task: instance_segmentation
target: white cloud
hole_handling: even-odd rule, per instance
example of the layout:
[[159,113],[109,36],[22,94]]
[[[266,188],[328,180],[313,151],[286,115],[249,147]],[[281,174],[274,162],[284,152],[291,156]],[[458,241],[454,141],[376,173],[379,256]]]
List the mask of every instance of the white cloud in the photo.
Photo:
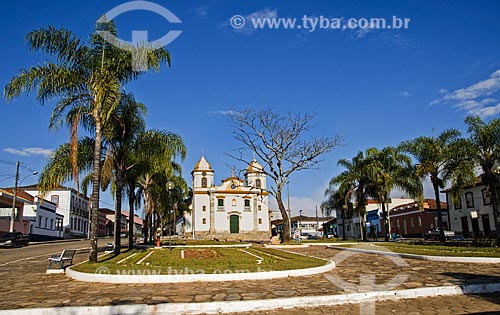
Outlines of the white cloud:
[[237,112],[239,111],[231,110],[219,110],[217,111],[212,111],[208,113],[210,114],[214,114],[218,115],[231,116],[239,113]]
[[2,151],[12,154],[22,156],[29,156],[29,154],[28,153],[21,150],[16,149],[12,148],[6,148]]
[[401,93],[400,91],[400,96],[403,97],[409,97],[410,95],[411,94],[407,91],[402,91]]
[[451,104],[459,110],[463,110],[472,115],[477,115],[483,118],[496,115],[500,113],[500,103],[497,98],[493,97],[500,91],[500,69],[491,74],[487,79],[483,80],[464,88],[459,89],[449,92],[445,89],[440,89],[439,92],[445,95],[432,101],[430,104],[433,105],[442,103],[447,104]]
[[3,149],[3,151],[11,154],[22,156],[39,156],[48,157],[53,151],[54,150],[43,148],[39,148],[33,147],[35,148],[24,148],[20,150],[18,149],[11,148],[7,148]]
[[368,28],[360,28],[356,30],[356,36],[357,34],[356,38],[362,38],[366,36],[366,34],[367,34],[373,30],[374,29]]
[[206,6],[199,6],[195,8],[195,13],[199,16],[204,17],[208,15],[208,7]]

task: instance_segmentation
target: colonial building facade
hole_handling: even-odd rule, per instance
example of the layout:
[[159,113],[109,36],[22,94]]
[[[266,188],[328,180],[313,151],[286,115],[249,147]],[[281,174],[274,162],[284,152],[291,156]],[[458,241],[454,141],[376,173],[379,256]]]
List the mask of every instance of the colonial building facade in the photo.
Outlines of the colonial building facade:
[[450,217],[450,226],[453,231],[459,232],[466,237],[494,237],[496,231],[492,206],[491,204],[489,188],[481,182],[481,177],[476,177],[476,184],[465,188],[463,194],[454,202],[451,194],[451,190],[447,189],[443,191],[446,195]]
[[34,186],[30,186],[22,187],[26,192],[33,196],[45,198],[56,205],[56,213],[63,215],[63,238],[76,238],[87,237],[89,233],[89,198],[84,195],[79,193],[74,189],[62,186],[48,192],[43,197],[40,192],[35,184]]
[[192,171],[192,178],[193,196],[191,208],[191,212],[184,214],[184,235],[206,238],[251,239],[270,239],[270,213],[268,205],[268,192],[266,188],[266,176],[263,172],[263,167],[254,159],[249,165],[245,174],[245,179],[241,179],[234,175],[223,180],[221,185],[215,185],[214,176],[214,171],[203,155]]

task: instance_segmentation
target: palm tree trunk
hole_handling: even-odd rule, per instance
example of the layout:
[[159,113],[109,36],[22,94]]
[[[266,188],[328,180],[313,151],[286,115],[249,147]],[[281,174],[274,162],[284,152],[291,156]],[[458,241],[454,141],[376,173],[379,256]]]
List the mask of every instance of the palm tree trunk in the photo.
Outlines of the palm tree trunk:
[[382,201],[382,212],[383,216],[384,232],[384,239],[387,243],[389,240],[389,232],[390,234],[388,223],[387,212],[388,212],[386,208],[385,201]]
[[101,137],[101,120],[98,114],[95,118],[95,144],[94,151],[93,174],[92,190],[91,205],[91,220],[90,239],[90,243],[89,262],[97,262],[98,240],[99,203],[100,183],[100,166],[102,138]]
[[121,249],[121,213],[122,195],[124,184],[123,176],[121,171],[117,170],[116,175],[116,181],[115,204],[115,228],[114,243],[115,241],[114,254],[119,256]]
[[437,227],[439,227],[440,231],[440,239],[441,241],[445,241],[445,239],[443,229],[443,223],[441,209],[439,186],[437,176],[435,176],[431,175],[431,181],[433,185],[434,193],[435,193],[436,205],[438,220]]
[[134,229],[135,223],[134,225],[135,211],[134,207],[135,197],[135,189],[134,191],[135,186],[133,182],[129,183],[129,194],[128,198],[129,204],[129,225],[128,248],[129,250],[133,249],[134,243]]
[[491,172],[491,168],[487,169],[483,168],[485,172],[489,187],[490,191],[490,197],[491,201],[492,209],[495,225],[497,241],[497,245],[500,245],[500,210],[499,204],[500,198],[499,194],[500,190],[499,183],[499,177]]
[[346,218],[345,213],[346,210],[342,208],[341,212],[342,222],[342,239],[345,240],[346,240],[345,222]]
[[147,243],[148,242],[149,230],[149,216],[146,212],[143,228],[143,243]]

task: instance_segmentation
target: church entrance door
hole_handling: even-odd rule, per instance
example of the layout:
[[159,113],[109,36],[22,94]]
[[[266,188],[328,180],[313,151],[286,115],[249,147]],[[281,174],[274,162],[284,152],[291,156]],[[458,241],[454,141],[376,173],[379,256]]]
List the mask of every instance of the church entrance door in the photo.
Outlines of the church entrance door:
[[239,233],[239,215],[231,215],[230,218],[230,233]]

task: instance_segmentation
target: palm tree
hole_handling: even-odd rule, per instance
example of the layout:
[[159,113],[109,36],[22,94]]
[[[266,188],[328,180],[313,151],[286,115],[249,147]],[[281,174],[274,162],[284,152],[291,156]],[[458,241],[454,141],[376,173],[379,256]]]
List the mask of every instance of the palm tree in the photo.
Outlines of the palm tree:
[[[120,254],[121,246],[121,216],[122,196],[124,188],[126,184],[128,170],[132,168],[137,162],[130,159],[133,153],[135,142],[139,136],[145,129],[144,115],[146,114],[146,107],[141,103],[136,102],[132,94],[128,94],[122,93],[119,104],[108,123],[104,127],[103,134],[107,148],[106,153],[106,158],[103,165],[103,179],[107,182],[102,185],[107,187],[107,183],[112,179],[115,199],[115,224],[114,239],[115,245],[114,250],[116,255]],[[131,210],[129,221],[133,221],[133,210]],[[133,230],[128,234],[133,234]]]
[[[68,181],[73,180],[72,159],[70,145],[70,143],[65,143],[57,148],[50,156],[40,175],[38,186],[41,194],[44,194],[59,187],[60,184]],[[93,155],[95,143],[94,139],[87,137],[83,137],[78,140],[78,144],[79,148],[77,156],[77,170],[79,174],[91,174],[93,167]],[[86,184],[82,184],[82,186],[86,186]]]
[[329,186],[326,190],[325,195],[328,199],[321,204],[321,208],[326,210],[327,215],[330,216],[332,212],[336,210],[340,210],[342,222],[342,239],[346,241],[345,226],[345,222],[347,217],[352,217],[352,203],[349,202],[346,206],[346,197],[348,197],[349,191],[353,188],[348,186],[344,185],[339,186],[331,182]]
[[444,188],[447,181],[455,181],[462,176],[459,171],[460,165],[464,163],[465,152],[463,153],[464,147],[460,138],[461,133],[455,129],[449,129],[444,131],[437,137],[432,137],[422,136],[410,141],[405,141],[400,144],[400,149],[412,155],[417,160],[416,173],[421,179],[429,176],[432,184],[435,196],[436,202],[438,221],[438,227],[442,228],[443,226],[440,197],[440,189]]
[[488,186],[491,194],[491,202],[492,206],[497,238],[497,243],[500,244],[500,215],[499,210],[500,194],[500,184],[497,176],[492,170],[495,164],[500,163],[500,118],[492,119],[489,123],[485,123],[480,117],[468,117],[464,120],[468,127],[467,131],[469,136],[466,140],[468,156],[473,164],[467,167],[469,178],[474,174],[474,166],[476,165],[480,167],[483,173],[481,178],[483,183]]
[[[91,204],[91,224],[89,261],[97,262],[97,240],[100,178],[100,164],[102,140],[102,127],[107,121],[118,104],[121,85],[137,78],[142,73],[135,70],[132,60],[132,53],[115,46],[107,44],[105,40],[98,35],[98,31],[108,31],[116,36],[116,28],[113,22],[104,21],[101,19],[97,26],[89,44],[82,43],[78,37],[70,31],[51,27],[30,32],[26,38],[31,49],[35,51],[42,51],[48,54],[53,60],[30,68],[21,70],[4,88],[4,96],[9,100],[20,95],[22,91],[27,93],[37,89],[36,97],[42,104],[52,99],[59,99],[53,111],[50,126],[57,126],[66,111],[75,111],[86,114],[93,119],[95,140]],[[152,50],[147,50],[147,69],[159,70],[160,66],[165,63],[170,64],[170,54],[165,50],[160,48]],[[76,157],[79,119],[79,115],[73,115],[73,120],[69,121],[71,133],[71,148],[73,176],[78,186],[78,174],[76,164]],[[143,66],[140,70],[146,70]]]
[[402,191],[409,193],[411,197],[422,199],[422,184],[419,177],[416,175],[415,170],[410,157],[402,153],[399,149],[390,146],[379,150],[375,148],[369,148],[366,153],[374,178],[372,178],[372,185],[370,188],[371,194],[381,203],[383,218],[385,241],[389,240],[390,223],[388,214],[389,210],[388,207],[390,194],[392,190],[396,188]]
[[362,239],[366,241],[365,220],[366,205],[370,196],[370,190],[371,181],[373,177],[370,173],[369,162],[361,151],[351,160],[343,159],[339,160],[337,164],[347,169],[340,174],[331,179],[330,186],[339,185],[343,191],[347,191],[345,195],[345,200],[350,200],[352,194],[354,195],[355,203],[355,207],[354,209],[358,214],[360,218],[360,231]]
[[[143,161],[134,172],[139,190],[136,194],[142,195],[144,201],[145,223],[145,230],[147,233],[144,240],[146,241],[148,235],[152,237],[151,232],[147,230],[153,228],[151,224],[155,216],[159,218],[158,208],[160,204],[160,195],[166,193],[166,185],[167,181],[172,180],[176,181],[181,174],[181,167],[174,160],[179,157],[183,160],[186,155],[186,148],[183,139],[178,135],[174,133],[158,130],[149,130],[141,133],[137,139],[134,149],[133,161]],[[187,184],[182,185],[178,180],[176,187],[187,187]],[[159,219],[155,221],[158,228]]]

